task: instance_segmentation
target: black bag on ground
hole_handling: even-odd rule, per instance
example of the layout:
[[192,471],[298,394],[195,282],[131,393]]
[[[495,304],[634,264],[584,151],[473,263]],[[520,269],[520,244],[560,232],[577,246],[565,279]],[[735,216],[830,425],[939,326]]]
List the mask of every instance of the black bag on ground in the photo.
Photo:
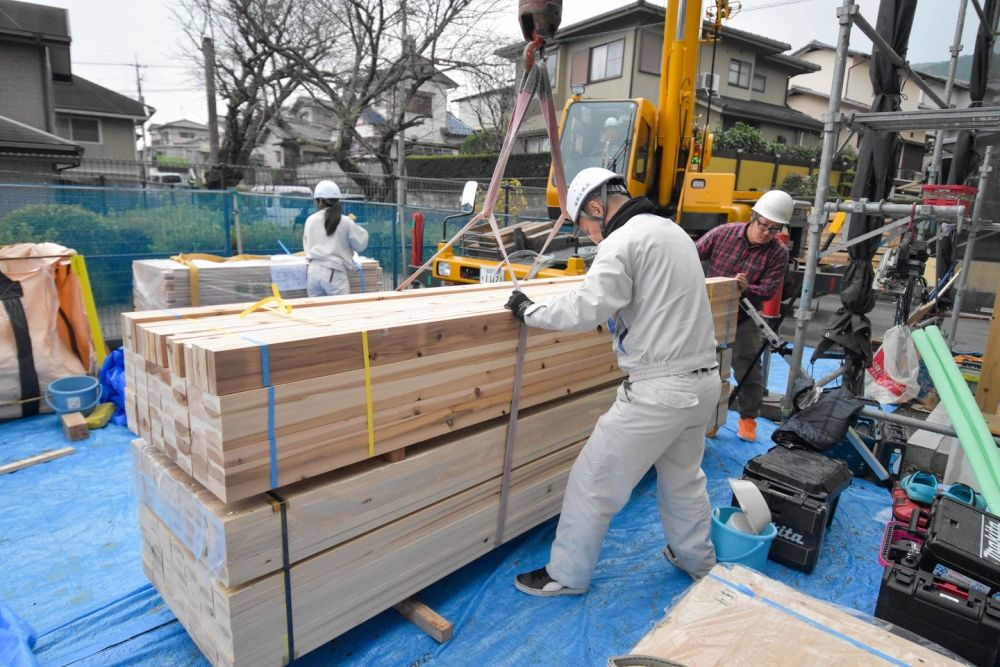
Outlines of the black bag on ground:
[[818,451],[824,451],[842,441],[846,434],[848,427],[854,424],[855,418],[864,405],[863,401],[845,387],[838,387],[833,389],[824,390],[816,401],[795,414],[775,430],[771,437],[774,442],[781,445],[806,447]]

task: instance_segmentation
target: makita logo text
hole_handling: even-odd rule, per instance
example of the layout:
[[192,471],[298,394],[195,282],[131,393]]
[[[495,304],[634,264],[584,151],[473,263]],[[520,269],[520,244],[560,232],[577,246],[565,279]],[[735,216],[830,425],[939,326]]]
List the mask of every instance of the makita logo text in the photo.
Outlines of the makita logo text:
[[790,527],[779,524],[779,528],[777,534],[777,538],[800,545],[804,545],[803,534],[796,532]]

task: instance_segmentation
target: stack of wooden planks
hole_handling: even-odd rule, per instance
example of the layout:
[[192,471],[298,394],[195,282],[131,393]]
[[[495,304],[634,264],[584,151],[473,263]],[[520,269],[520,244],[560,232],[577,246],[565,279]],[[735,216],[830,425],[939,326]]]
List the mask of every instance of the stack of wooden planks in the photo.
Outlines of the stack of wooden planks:
[[[284,298],[299,298],[305,296],[305,258],[289,257],[290,262],[274,262],[269,258],[260,258],[220,261],[201,259],[191,259],[188,264],[169,259],[138,260],[133,262],[133,303],[135,310],[171,309],[199,305],[214,305],[256,301],[272,294],[271,283],[276,282],[273,267],[293,268],[297,266],[301,274],[294,287],[281,290]],[[355,294],[382,291],[383,274],[379,261],[363,257],[358,268],[349,273],[351,292]],[[190,263],[197,271],[195,286],[191,280],[191,268]]]
[[[504,455],[520,324],[503,308],[510,284],[295,300],[291,314],[258,310],[241,319],[235,306],[123,314],[129,423],[144,438],[134,446],[146,571],[212,664],[281,664],[322,644],[558,512],[568,470],[601,413],[611,404],[620,374],[604,328],[579,334],[528,330],[508,492],[501,502]],[[738,292],[732,279],[707,280],[720,344],[730,343],[735,330]],[[523,288],[538,301],[566,291],[581,277],[529,282]]]

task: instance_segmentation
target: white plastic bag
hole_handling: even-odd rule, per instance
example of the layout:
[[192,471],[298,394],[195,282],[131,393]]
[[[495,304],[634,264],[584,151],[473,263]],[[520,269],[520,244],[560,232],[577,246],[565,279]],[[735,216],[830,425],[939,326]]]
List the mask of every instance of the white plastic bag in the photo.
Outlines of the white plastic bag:
[[919,369],[919,359],[915,346],[912,341],[910,327],[903,325],[897,325],[887,330],[883,338],[883,343],[874,355],[871,367],[866,370],[865,387],[867,396],[884,404],[901,404],[917,396],[920,388],[918,379]]

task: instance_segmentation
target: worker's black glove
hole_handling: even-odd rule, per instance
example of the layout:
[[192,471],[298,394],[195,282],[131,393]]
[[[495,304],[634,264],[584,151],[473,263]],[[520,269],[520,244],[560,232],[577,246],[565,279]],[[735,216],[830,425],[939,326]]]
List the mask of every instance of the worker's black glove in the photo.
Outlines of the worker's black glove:
[[515,317],[523,323],[525,311],[534,303],[526,295],[519,290],[514,289],[504,308],[510,309]]

